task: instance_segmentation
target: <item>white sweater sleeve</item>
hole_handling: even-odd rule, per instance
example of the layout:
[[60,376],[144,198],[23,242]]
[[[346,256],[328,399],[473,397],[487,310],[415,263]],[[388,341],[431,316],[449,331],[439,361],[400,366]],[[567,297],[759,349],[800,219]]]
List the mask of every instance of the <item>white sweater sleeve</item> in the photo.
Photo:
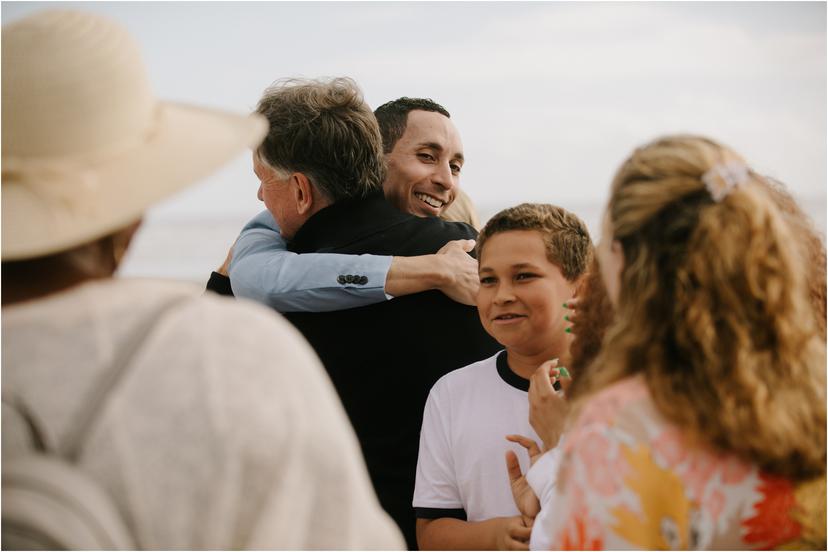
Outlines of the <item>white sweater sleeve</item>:
[[526,475],[527,481],[540,502],[541,510],[535,520],[530,540],[530,550],[549,550],[552,544],[550,536],[545,534],[546,520],[554,515],[551,506],[556,485],[562,447],[565,436],[562,436],[557,447],[544,453],[529,470]]

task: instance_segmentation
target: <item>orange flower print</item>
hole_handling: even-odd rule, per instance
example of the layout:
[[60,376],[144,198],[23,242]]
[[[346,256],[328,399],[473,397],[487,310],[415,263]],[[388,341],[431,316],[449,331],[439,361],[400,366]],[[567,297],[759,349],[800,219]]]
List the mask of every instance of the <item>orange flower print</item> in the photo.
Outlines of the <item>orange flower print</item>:
[[769,549],[778,547],[784,543],[798,538],[801,532],[801,525],[791,517],[791,510],[795,505],[794,487],[788,480],[782,478],[760,473],[759,477],[760,483],[757,490],[762,494],[762,498],[754,506],[756,514],[742,523],[747,532],[744,536],[744,542],[759,548]]
[[588,527],[596,524],[587,522],[585,511],[582,510],[570,518],[568,526],[564,528],[563,534],[561,539],[554,549],[561,550],[603,550],[603,542],[600,536],[592,535],[588,533]]

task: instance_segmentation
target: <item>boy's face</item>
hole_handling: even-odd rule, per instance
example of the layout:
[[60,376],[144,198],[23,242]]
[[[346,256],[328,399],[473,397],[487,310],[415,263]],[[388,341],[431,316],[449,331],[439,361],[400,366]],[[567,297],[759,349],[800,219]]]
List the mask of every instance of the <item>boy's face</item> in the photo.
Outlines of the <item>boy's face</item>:
[[479,264],[480,286],[477,298],[478,311],[483,325],[487,332],[508,349],[527,355],[535,355],[551,350],[563,353],[560,349],[568,344],[568,336],[565,332],[564,309],[562,304],[574,296],[575,284],[566,280],[558,266],[548,260],[541,233],[534,230],[515,230],[495,234],[487,240],[480,255]]

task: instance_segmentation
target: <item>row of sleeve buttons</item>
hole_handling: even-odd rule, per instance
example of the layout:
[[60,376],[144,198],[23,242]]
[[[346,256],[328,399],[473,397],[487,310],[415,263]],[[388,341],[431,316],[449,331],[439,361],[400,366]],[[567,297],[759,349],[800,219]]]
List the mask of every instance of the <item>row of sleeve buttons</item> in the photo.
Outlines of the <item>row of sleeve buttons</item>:
[[337,278],[337,282],[340,284],[353,284],[364,285],[368,283],[368,278],[363,275],[352,275],[339,275]]

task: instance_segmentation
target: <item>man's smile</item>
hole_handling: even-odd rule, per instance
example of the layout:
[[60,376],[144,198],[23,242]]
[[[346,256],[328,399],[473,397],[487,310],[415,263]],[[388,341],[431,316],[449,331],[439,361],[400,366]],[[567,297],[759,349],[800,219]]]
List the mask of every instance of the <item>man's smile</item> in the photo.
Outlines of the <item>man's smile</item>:
[[413,195],[431,207],[436,209],[440,209],[444,206],[446,202],[440,199],[430,195],[420,192],[414,192]]

